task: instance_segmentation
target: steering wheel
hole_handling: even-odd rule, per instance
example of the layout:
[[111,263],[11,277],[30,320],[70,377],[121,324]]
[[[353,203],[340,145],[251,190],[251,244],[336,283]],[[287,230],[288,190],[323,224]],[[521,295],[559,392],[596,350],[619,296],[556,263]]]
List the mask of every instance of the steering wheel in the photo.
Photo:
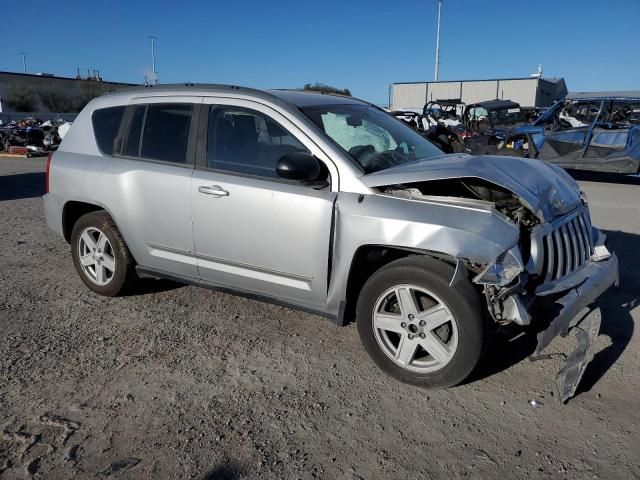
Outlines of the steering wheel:
[[375,148],[371,145],[356,145],[358,146],[351,147],[348,152],[351,155],[360,163],[363,164],[367,159],[375,154]]

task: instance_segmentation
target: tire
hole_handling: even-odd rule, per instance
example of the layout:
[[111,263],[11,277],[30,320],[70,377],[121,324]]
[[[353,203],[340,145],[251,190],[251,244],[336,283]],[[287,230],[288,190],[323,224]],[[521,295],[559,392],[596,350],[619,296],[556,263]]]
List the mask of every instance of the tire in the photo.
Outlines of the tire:
[[88,288],[101,295],[112,297],[124,293],[136,279],[135,262],[118,229],[108,213],[104,211],[96,211],[84,215],[78,219],[73,228],[71,238],[71,251],[74,265],[80,277]]
[[[367,280],[360,293],[356,309],[356,321],[359,334],[365,349],[375,363],[385,372],[401,382],[428,388],[448,387],[456,385],[465,380],[479,363],[484,352],[488,334],[480,300],[475,290],[466,278],[449,287],[455,268],[438,260],[420,256],[410,256],[390,263],[377,271]],[[408,298],[412,301],[408,308],[400,307]],[[414,310],[413,320],[409,317],[412,306]],[[398,303],[399,296],[405,299]]]

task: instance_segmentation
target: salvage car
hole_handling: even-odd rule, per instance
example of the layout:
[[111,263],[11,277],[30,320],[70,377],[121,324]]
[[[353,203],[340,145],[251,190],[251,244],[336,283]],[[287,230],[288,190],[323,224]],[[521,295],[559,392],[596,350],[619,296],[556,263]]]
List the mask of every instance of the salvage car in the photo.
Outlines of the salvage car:
[[557,334],[575,333],[580,344],[558,376],[558,397],[564,401],[573,394],[591,354],[599,328],[599,316],[578,314],[617,281],[618,263],[602,232],[592,227],[586,198],[574,180],[559,167],[533,159],[483,157],[464,154],[446,155],[426,139],[375,105],[349,97],[285,90],[262,91],[234,86],[188,84],[123,90],[95,98],[83,109],[58,148],[48,159],[44,206],[47,225],[70,243],[71,258],[80,278],[91,291],[107,296],[123,294],[138,277],[162,278],[236,293],[326,316],[341,326],[355,320],[365,350],[382,370],[403,382],[425,387],[446,387],[461,383],[477,367],[495,327],[510,324],[531,328],[538,335],[537,356]]
[[640,126],[638,122],[640,107],[640,97],[590,97],[582,94],[573,98],[570,94],[565,101],[557,103],[535,121],[532,126],[518,132],[528,137],[533,148],[530,156],[543,159],[568,169],[630,174],[640,173]]
[[558,102],[542,113],[529,125],[525,111],[517,103],[504,100],[495,100],[467,106],[463,116],[463,131],[461,135],[466,153],[477,155],[515,156],[541,159],[569,169],[632,174],[640,173],[640,127],[639,123],[640,97],[591,97],[580,95],[574,98],[570,94],[564,101]]
[[464,151],[476,155],[487,155],[528,156],[529,145],[526,136],[521,134],[517,127],[527,124],[526,118],[523,111],[518,103],[508,100],[491,100],[468,105],[465,108],[462,119],[463,132],[461,134],[464,144]]
[[19,125],[12,123],[1,126],[0,129],[0,142],[2,145],[2,150],[9,151],[12,146],[25,146],[42,147],[43,145],[44,134],[42,129],[36,127]]
[[465,106],[460,99],[442,99],[440,100],[430,101],[426,103],[423,109],[423,116],[429,118],[430,122],[433,123],[441,122],[448,127],[458,127],[461,123],[460,116],[461,118]]
[[397,119],[401,120],[421,135],[429,140],[445,153],[457,153],[463,151],[463,147],[462,138],[456,128],[459,123],[455,118],[455,105],[452,111],[449,107],[444,111],[431,104],[427,104],[422,113],[411,110],[394,110],[389,113]]
[[68,128],[69,124],[63,120],[53,121],[48,120],[44,122],[33,118],[28,118],[17,121],[11,121],[0,125],[0,151],[4,150],[9,151],[12,146],[27,147],[27,156],[38,156],[45,155],[47,151],[54,151],[61,141],[60,128]]

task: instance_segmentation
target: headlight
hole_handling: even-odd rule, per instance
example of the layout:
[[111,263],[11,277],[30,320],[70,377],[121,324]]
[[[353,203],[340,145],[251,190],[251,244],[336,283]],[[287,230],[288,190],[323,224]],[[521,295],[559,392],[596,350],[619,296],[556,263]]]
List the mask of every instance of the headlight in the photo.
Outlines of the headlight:
[[505,286],[512,282],[524,269],[524,268],[519,248],[515,247],[500,255],[496,260],[491,263],[472,280],[476,283],[488,285]]
[[588,201],[587,196],[585,192],[581,190],[580,193],[580,198],[584,205],[588,205]]

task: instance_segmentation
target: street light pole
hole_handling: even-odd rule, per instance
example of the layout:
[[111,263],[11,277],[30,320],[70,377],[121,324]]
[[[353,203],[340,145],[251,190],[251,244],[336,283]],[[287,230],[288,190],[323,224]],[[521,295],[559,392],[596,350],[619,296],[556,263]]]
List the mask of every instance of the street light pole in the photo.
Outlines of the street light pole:
[[152,67],[152,69],[154,76],[154,84],[158,84],[157,74],[156,67],[155,46],[155,41],[157,37],[153,35],[150,35],[147,37],[151,39]]
[[436,45],[436,50],[434,76],[434,81],[438,81],[439,70],[440,56],[440,35],[441,13],[441,9],[443,1],[441,0],[437,0],[438,2],[437,30]]
[[23,73],[27,74],[26,61],[26,52],[21,52],[18,54],[22,56],[23,69]]

